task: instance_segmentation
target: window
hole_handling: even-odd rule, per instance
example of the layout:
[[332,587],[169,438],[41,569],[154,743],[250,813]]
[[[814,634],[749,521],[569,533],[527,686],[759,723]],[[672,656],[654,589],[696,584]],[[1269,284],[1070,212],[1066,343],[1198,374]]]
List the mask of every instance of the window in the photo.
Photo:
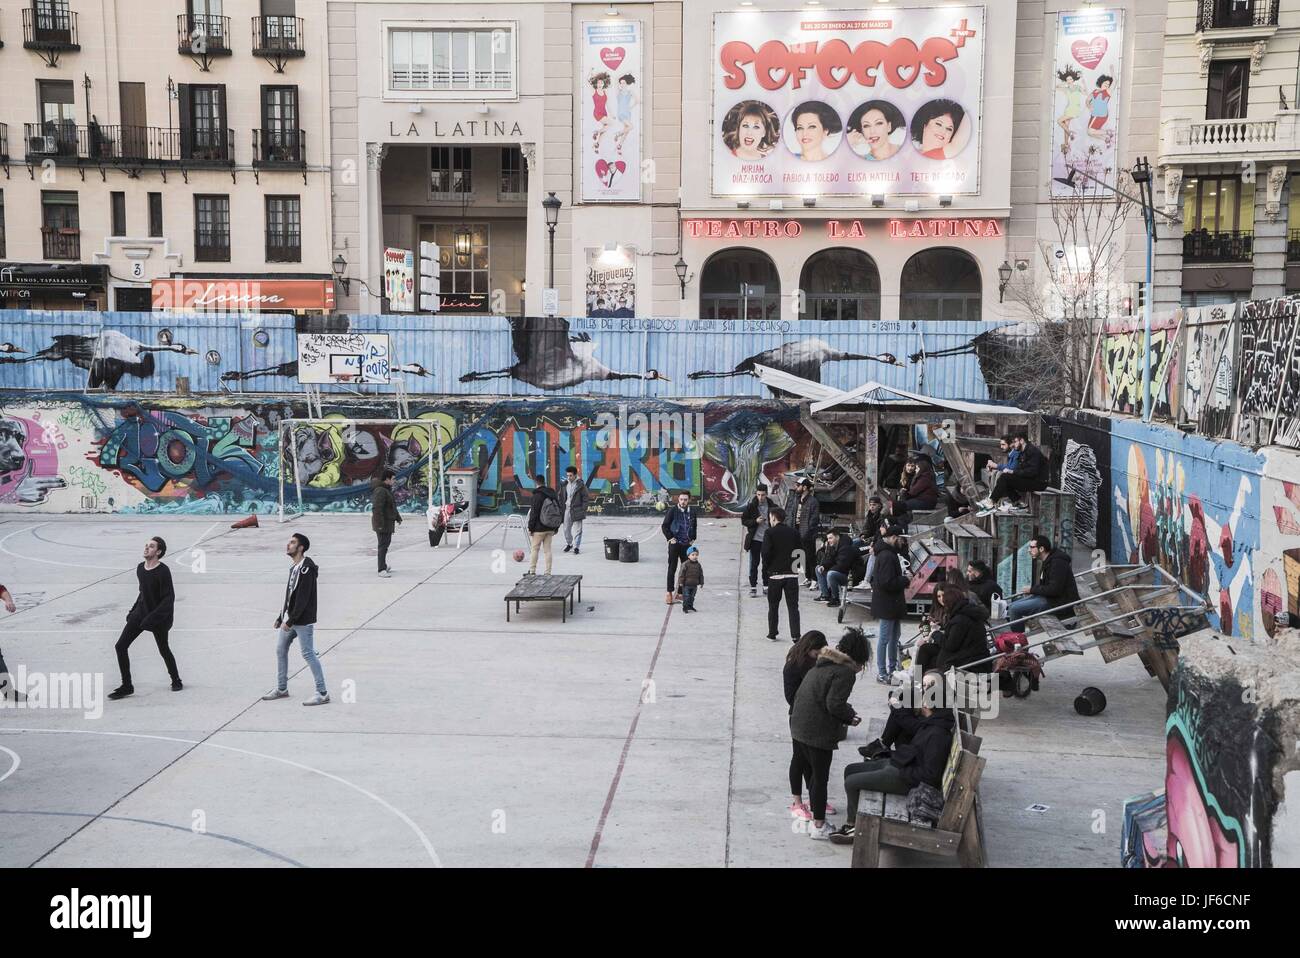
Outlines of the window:
[[298,90],[296,86],[263,86],[261,97],[261,110],[262,130],[254,134],[257,161],[268,163],[300,163],[304,161],[303,134],[299,128],[299,113]]
[[224,85],[182,85],[180,90],[181,114],[180,119],[183,155],[185,159],[219,161],[227,161],[230,157],[227,125],[226,94]]
[[1183,257],[1185,262],[1250,262],[1253,252],[1254,184],[1243,184],[1237,176],[1188,177],[1184,181],[1184,240]]
[[462,224],[440,223],[434,226],[435,243],[439,246],[441,294],[487,295],[489,270],[489,228],[487,224]]
[[301,221],[300,200],[299,196],[266,196],[266,262],[301,262]]
[[1248,102],[1249,60],[1221,60],[1210,63],[1207,90],[1206,119],[1240,119],[1246,116]]
[[916,253],[904,265],[900,280],[900,320],[907,321],[980,320],[982,311],[982,280],[978,264],[969,254],[959,249],[940,248]]
[[195,195],[195,260],[228,262],[230,258],[230,216],[228,195]]
[[30,145],[32,152],[50,155],[75,156],[78,151],[73,82],[69,81],[56,81],[42,80],[37,82],[41,125],[41,143]]
[[126,197],[124,192],[114,191],[110,193],[111,205],[111,235],[115,237],[122,237],[127,235],[126,216]]
[[431,152],[431,192],[435,198],[456,199],[472,192],[471,162],[472,150],[467,147],[432,147]]
[[488,28],[394,29],[389,32],[389,86],[392,91],[471,91],[512,95],[514,91],[514,35],[512,26],[505,24]]
[[499,195],[499,199],[526,199],[528,188],[528,172],[524,163],[521,149],[517,147],[503,147],[501,151],[501,177]]
[[862,251],[844,248],[822,250],[808,259],[801,272],[800,289],[804,291],[804,312],[800,318],[822,320],[855,320],[876,321],[880,320],[880,281],[878,269],[871,257]]
[[780,279],[772,260],[765,253],[750,249],[728,249],[715,254],[705,263],[700,282],[700,317],[712,319],[778,319],[780,312]]
[[42,222],[43,258],[58,260],[80,260],[79,210],[77,193],[69,191],[42,191]]
[[162,194],[158,192],[149,192],[148,198],[149,237],[163,237],[163,213]]

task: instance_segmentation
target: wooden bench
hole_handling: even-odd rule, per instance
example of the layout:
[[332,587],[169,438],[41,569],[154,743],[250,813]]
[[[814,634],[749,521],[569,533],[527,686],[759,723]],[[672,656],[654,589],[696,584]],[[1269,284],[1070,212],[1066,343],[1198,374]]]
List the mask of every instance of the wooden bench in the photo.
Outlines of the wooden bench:
[[510,603],[515,602],[515,612],[519,611],[521,602],[560,601],[562,610],[562,622],[567,621],[567,614],[571,614],[574,609],[573,603],[574,591],[577,590],[577,600],[581,602],[581,575],[532,575],[521,578],[505,598],[508,623],[510,619]]
[[977,716],[953,710],[957,721],[943,778],[944,807],[936,826],[913,821],[907,812],[907,796],[863,791],[859,797],[851,864],[855,868],[878,868],[881,845],[889,845],[947,857],[956,857],[962,867],[982,867],[986,864],[977,798],[978,785],[987,760],[978,756],[981,739],[972,732],[978,721]]

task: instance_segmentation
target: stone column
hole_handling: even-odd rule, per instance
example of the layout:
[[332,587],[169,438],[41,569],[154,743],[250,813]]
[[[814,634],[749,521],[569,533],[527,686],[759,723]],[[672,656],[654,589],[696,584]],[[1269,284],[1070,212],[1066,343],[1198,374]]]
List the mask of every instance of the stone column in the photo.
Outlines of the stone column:
[[1286,252],[1288,219],[1286,207],[1282,202],[1287,180],[1287,163],[1282,163],[1257,169],[1255,191],[1252,291],[1251,299],[1266,299],[1285,295]]
[[541,315],[542,293],[547,281],[547,233],[541,204],[545,195],[542,172],[538,159],[538,144],[534,142],[524,142],[520,146],[528,174],[528,195],[526,208],[525,297],[525,314],[531,316]]
[[387,146],[382,144],[366,143],[366,175],[362,201],[365,212],[365,220],[361,244],[361,261],[359,275],[366,285],[360,288],[360,312],[365,313],[379,313],[382,307],[383,249],[384,248],[381,173],[383,159],[387,151]]

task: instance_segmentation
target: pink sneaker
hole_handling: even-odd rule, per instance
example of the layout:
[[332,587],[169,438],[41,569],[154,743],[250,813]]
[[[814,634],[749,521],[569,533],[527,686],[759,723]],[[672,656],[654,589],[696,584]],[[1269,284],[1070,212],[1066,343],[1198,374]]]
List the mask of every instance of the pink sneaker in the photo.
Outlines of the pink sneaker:
[[828,801],[825,806],[825,815],[832,815],[837,814],[836,808]]
[[812,817],[810,812],[805,804],[800,802],[792,802],[788,809],[793,818],[811,821]]

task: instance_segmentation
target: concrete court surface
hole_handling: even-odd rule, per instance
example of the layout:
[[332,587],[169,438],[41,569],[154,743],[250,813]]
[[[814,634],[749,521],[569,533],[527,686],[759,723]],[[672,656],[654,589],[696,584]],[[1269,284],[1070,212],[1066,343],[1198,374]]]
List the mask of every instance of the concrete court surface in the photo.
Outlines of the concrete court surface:
[[[692,617],[664,604],[665,550],[655,519],[590,519],[581,556],[555,554],[555,572],[584,575],[583,601],[565,625],[553,603],[528,606],[507,626],[502,598],[525,568],[501,551],[505,527],[497,517],[476,521],[473,546],[429,548],[422,520],[408,519],[389,554],[395,577],[378,579],[368,516],[318,516],[231,532],[232,517],[50,517],[9,513],[0,520],[0,578],[15,595],[20,612],[0,618],[0,645],[12,670],[103,673],[105,693],[118,685],[113,645],[136,589],[133,570],[147,536],[166,538],[178,597],[172,643],[187,688],[174,694],[148,633],[131,648],[136,696],[105,704],[99,719],[71,710],[0,709],[0,864],[8,866],[693,866],[848,867],[849,851],[794,832],[787,810],[788,725],[779,669],[788,645],[766,640],[766,603],[743,587],[738,520],[700,521],[705,582]],[[1118,866],[1123,799],[1162,784],[1164,693],[1133,656],[1107,667],[1092,653],[1049,665],[1042,690],[1027,700],[1000,700],[1001,713],[980,726],[987,765],[981,788],[990,865]],[[289,568],[282,546],[294,529],[308,533],[322,575],[317,643],[334,704],[304,709],[312,683],[296,648],[291,651],[291,699],[264,703],[258,697],[274,685],[274,622]],[[867,675],[859,681],[852,700],[864,717],[885,717],[885,691]],[[842,767],[868,735],[865,722],[837,752],[830,793],[843,821]],[[1101,686],[1110,702],[1102,716],[1083,719],[1070,705],[1080,688]],[[803,625],[839,637],[833,613],[803,592]],[[639,538],[639,564],[605,561],[604,536]],[[885,864],[931,864],[925,859],[886,851]],[[507,551],[523,544],[514,530]]]

